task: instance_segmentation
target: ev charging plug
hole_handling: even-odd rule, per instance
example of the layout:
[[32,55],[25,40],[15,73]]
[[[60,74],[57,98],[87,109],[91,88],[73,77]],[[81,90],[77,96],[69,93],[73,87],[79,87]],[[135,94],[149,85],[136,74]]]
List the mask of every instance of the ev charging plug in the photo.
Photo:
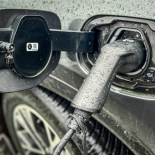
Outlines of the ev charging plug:
[[107,44],[101,48],[101,51],[99,56],[96,62],[88,75],[84,81],[80,89],[74,99],[72,103],[72,105],[75,109],[75,110],[72,116],[72,120],[70,122],[69,127],[70,129],[62,139],[55,150],[54,155],[60,155],[61,152],[69,140],[77,130],[77,132],[84,130],[85,130],[85,125],[88,120],[91,116],[92,114],[100,112],[104,105],[108,96],[112,82],[117,72],[121,72],[122,69],[124,74],[124,72],[127,73],[137,70],[141,67],[144,62],[145,56],[145,51],[143,47],[141,42],[136,40],[123,40],[121,41],[116,41],[112,43]]

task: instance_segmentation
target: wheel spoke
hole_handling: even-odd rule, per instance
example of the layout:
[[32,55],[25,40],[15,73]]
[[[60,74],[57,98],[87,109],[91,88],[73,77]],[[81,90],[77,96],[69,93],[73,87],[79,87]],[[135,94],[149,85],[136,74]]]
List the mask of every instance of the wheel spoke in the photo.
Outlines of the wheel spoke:
[[56,137],[54,133],[53,135],[54,131],[52,132],[51,133],[51,129],[50,129],[48,124],[44,122],[44,125],[45,129],[49,144],[49,149],[51,152],[54,151],[55,147],[57,146],[60,140],[60,139],[57,135]]
[[[23,112],[20,111],[18,114],[18,117],[15,118],[17,122],[16,121],[16,125],[18,123],[22,126],[25,131],[25,132],[30,136],[28,137],[32,139],[34,144],[38,147],[41,152],[44,152],[44,149],[43,148],[38,141],[38,140],[34,135],[29,127],[22,114]],[[17,133],[18,135],[18,132]]]
[[52,140],[53,142],[52,137],[52,136],[50,132],[50,130],[47,124],[45,122],[44,125],[47,137],[48,141],[50,146],[52,146]]
[[21,146],[23,147],[23,149],[29,152],[38,154],[43,155],[45,155],[45,153],[40,151],[41,150],[36,149],[32,147],[29,147],[25,145]]
[[23,143],[22,145],[27,145],[29,148],[31,145],[31,144],[27,138],[25,137],[26,131],[17,131],[17,133],[20,139]]
[[31,129],[33,133],[41,145],[45,148],[47,147],[47,146],[43,140],[42,141],[42,137],[41,137],[36,129],[35,125],[36,121],[35,123],[32,117],[32,111],[31,113],[28,109],[24,108],[26,109],[22,110],[21,111],[26,121],[29,125],[30,127],[30,131]]

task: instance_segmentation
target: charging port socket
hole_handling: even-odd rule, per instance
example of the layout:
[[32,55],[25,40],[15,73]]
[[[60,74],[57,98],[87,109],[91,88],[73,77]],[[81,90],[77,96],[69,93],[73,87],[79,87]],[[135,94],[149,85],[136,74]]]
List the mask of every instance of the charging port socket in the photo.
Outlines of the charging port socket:
[[147,78],[146,74],[151,70],[154,74],[152,75],[155,75],[155,62],[154,55],[155,51],[153,47],[155,47],[154,41],[155,35],[155,29],[152,25],[155,21],[152,21],[144,19],[128,17],[115,16],[105,15],[99,15],[101,16],[96,16],[89,19],[85,23],[82,28],[82,30],[90,31],[94,31],[96,35],[94,53],[88,54],[90,53],[81,53],[77,54],[77,60],[81,69],[87,74],[88,74],[91,68],[97,59],[100,52],[100,48],[106,44],[108,43],[112,43],[117,40],[137,40],[142,42],[143,49],[144,51],[144,55],[139,59],[144,59],[137,69],[127,73],[124,71],[123,73],[123,68],[119,71],[115,78],[113,82],[114,85],[125,88],[132,89],[141,90],[142,91],[146,89],[151,87],[155,87],[155,77],[152,77],[151,80]]
[[118,75],[123,76],[125,76],[128,80],[128,78],[136,76],[143,72],[147,65],[148,64],[149,54],[147,46],[145,42],[143,31],[142,33],[140,30],[127,28],[119,28],[115,30],[114,30],[110,36],[109,37],[108,41],[106,42],[111,43],[112,43],[117,40],[128,40],[128,39],[141,41],[145,55],[141,57],[143,58],[141,59],[143,59],[141,64],[139,65],[138,69],[137,69],[133,71],[128,73],[124,73],[125,71],[124,72],[123,67],[118,73]]

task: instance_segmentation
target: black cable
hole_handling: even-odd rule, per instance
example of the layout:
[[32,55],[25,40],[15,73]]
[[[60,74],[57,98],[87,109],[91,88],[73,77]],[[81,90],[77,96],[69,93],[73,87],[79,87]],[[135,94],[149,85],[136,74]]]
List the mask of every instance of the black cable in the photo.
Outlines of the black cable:
[[61,151],[62,151],[69,140],[73,135],[75,132],[75,130],[71,129],[68,130],[68,131],[61,140],[55,150],[53,155],[60,155]]

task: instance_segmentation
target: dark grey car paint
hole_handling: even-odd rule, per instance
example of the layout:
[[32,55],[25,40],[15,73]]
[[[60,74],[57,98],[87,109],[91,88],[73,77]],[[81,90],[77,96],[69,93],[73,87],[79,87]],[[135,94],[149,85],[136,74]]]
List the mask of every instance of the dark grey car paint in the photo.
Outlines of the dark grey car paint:
[[[155,124],[154,126],[155,118],[155,95],[151,95],[147,92],[142,94],[118,88],[113,86],[111,89],[111,92],[105,106],[100,114],[95,116],[94,117],[104,124],[108,128],[129,146],[135,154],[151,154],[155,153]],[[155,11],[154,7],[155,5],[154,0],[131,0],[127,1],[119,0],[87,0],[89,1],[81,0],[39,0],[29,0],[25,1],[19,0],[0,0],[0,8],[20,8],[39,9],[51,11],[55,12],[60,18],[62,25],[62,29],[80,29],[84,21],[90,17],[99,14],[111,14],[127,16],[135,16],[145,18],[155,19]],[[61,60],[58,67],[56,69],[44,82],[42,85],[55,92],[63,96],[71,101],[77,92],[82,83],[83,79],[86,75],[78,65],[78,63],[76,59],[76,55],[68,54],[64,52],[61,55]]]
[[[95,115],[93,116],[109,129],[122,140],[125,144],[129,146],[131,150],[137,154],[143,155],[144,154],[154,154],[153,150],[154,146],[154,141],[155,137],[154,132],[154,126],[152,122],[154,122],[154,104],[155,96],[147,94],[142,94],[123,89],[117,88],[119,87],[112,86],[108,99],[102,111],[99,115]],[[72,101],[79,88],[82,83],[84,77],[83,72],[80,77],[81,70],[77,68],[77,64],[69,59],[64,57],[66,56],[65,52],[62,56],[59,66],[56,69],[53,74],[52,74],[44,81],[42,85],[47,88],[57,93],[71,101]]]

